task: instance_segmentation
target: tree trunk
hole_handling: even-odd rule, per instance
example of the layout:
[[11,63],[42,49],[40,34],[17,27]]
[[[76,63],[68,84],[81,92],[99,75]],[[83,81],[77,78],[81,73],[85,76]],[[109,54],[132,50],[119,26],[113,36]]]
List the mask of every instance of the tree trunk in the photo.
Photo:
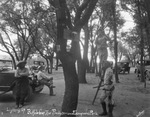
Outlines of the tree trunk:
[[146,33],[147,31],[148,42],[149,46],[148,49],[149,59],[150,57],[150,0],[144,0],[145,4],[145,7],[147,11],[148,19],[148,25],[145,26],[147,26],[147,30]]
[[92,42],[91,51],[91,57],[89,65],[89,67],[93,67],[94,59],[94,46]]
[[86,78],[86,67],[87,69],[86,65],[87,67],[86,62],[85,60],[78,60],[78,75],[79,83],[87,83]]
[[[63,117],[76,117],[76,115],[69,115],[69,113],[73,113],[77,108],[78,100],[78,93],[79,87],[78,80],[78,76],[76,72],[75,63],[77,59],[80,60],[81,58],[80,53],[79,40],[77,40],[72,38],[72,42],[71,47],[72,45],[70,52],[66,52],[67,39],[64,36],[64,29],[68,28],[72,31],[76,31],[79,34],[80,31],[80,30],[88,21],[98,0],[88,1],[84,1],[83,4],[85,5],[81,5],[81,8],[78,8],[77,11],[78,14],[76,16],[78,17],[75,17],[74,26],[72,25],[71,20],[72,20],[69,10],[67,7],[66,0],[49,0],[49,3],[54,5],[55,9],[56,7],[57,26],[57,39],[56,43],[58,56],[62,63],[64,73],[65,81],[65,92],[63,100],[62,108],[62,112],[66,113],[60,116]],[[77,35],[78,37],[77,39],[79,39],[79,36],[80,35]],[[83,15],[80,13],[84,12]],[[88,3],[90,4],[85,4]],[[77,29],[79,30],[74,30]]]
[[[81,55],[80,46],[78,42],[77,47],[77,52],[78,58],[77,62],[78,70],[78,75],[79,83],[86,83],[86,77],[85,79],[86,73],[86,67],[85,60],[81,58]],[[80,31],[78,31],[78,41],[80,37],[79,34]]]
[[56,42],[58,58],[60,59],[62,63],[64,76],[65,84],[65,89],[63,101],[62,106],[62,110],[61,110],[63,114],[62,113],[61,117],[76,117],[76,115],[69,115],[69,113],[73,113],[73,111],[77,109],[78,99],[78,92],[79,88],[78,77],[77,75],[75,66],[76,58],[77,44],[78,42],[73,41],[72,47],[72,51],[68,52],[66,52],[66,44],[67,40],[64,37],[64,30],[66,26],[66,12],[64,8],[63,9],[63,5],[65,5],[65,0],[55,0],[55,4],[57,9],[56,11],[57,23],[57,44]]
[[95,57],[96,59],[95,50],[93,43],[92,42],[91,51],[91,58],[89,64],[89,68],[88,72],[91,73],[95,73],[96,63],[95,59],[96,61]]
[[140,57],[141,63],[141,67],[140,65],[141,71],[140,69],[141,75],[141,80],[140,78],[141,82],[147,81],[145,80],[144,69],[144,65],[143,61],[144,53],[144,43],[143,30],[142,18],[142,14],[141,10],[140,1],[138,0],[136,5],[137,5],[139,16],[140,25],[139,23],[140,36],[141,40],[140,45],[141,43],[140,47],[141,45],[141,59]]
[[78,64],[79,66],[78,69],[79,67],[78,72],[79,83],[87,83],[86,80],[86,72],[89,65],[88,58],[88,50],[89,38],[89,34],[88,25],[87,23],[84,27],[85,36],[85,40],[84,38],[85,42],[83,48],[84,49],[83,52],[83,58],[80,58],[82,59],[78,61]]
[[118,44],[117,39],[117,31],[116,18],[116,0],[114,0],[113,7],[112,11],[113,9],[113,17],[114,23],[113,27],[114,29],[113,28],[114,32],[114,43],[115,45],[114,50],[115,52],[114,51],[115,55],[115,79],[116,83],[120,83],[119,82],[118,74],[117,65],[118,51],[117,50],[118,46],[117,48]]
[[48,58],[44,58],[46,61],[46,69],[45,70],[49,73],[50,73],[49,70],[49,62]]
[[148,33],[148,41],[149,45],[148,49],[149,59],[150,57],[150,1],[148,0],[144,0],[146,1],[145,5],[146,3],[146,7],[148,16],[148,26],[147,27],[149,32]]
[[47,56],[47,58],[49,61],[50,68],[48,65],[47,69],[48,73],[52,74],[53,66],[53,57],[54,53],[50,54],[52,55]]
[[[77,108],[78,100],[78,92],[79,88],[78,77],[76,71],[75,65],[75,61],[71,60],[73,59],[69,57],[64,57],[67,58],[65,61],[62,61],[64,74],[65,78],[65,94],[63,100],[62,108],[62,112],[69,113],[73,113],[73,110],[74,112]],[[69,114],[63,114],[65,115],[61,115],[61,117],[75,117],[75,115],[70,116]]]
[[145,26],[146,32],[146,34],[147,38],[146,38],[149,45],[148,46],[148,55],[150,58],[150,29],[149,25],[150,27],[150,22],[148,22],[148,26]]
[[55,70],[58,70],[58,62],[59,60],[57,54],[56,55],[56,61]]
[[100,75],[99,74],[98,70],[99,72],[99,63],[97,63],[97,59],[98,55],[96,55],[95,58],[95,66],[96,70],[95,68],[96,72],[96,76]]
[[52,75],[53,65],[53,58],[50,58],[49,62],[50,60],[50,72]]

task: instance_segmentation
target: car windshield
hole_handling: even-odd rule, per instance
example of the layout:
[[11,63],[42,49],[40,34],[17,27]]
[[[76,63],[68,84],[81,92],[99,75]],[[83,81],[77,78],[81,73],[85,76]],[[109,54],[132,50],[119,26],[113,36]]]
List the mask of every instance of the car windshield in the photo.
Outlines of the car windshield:
[[4,71],[11,70],[13,68],[12,63],[12,61],[10,60],[0,60],[0,71]]

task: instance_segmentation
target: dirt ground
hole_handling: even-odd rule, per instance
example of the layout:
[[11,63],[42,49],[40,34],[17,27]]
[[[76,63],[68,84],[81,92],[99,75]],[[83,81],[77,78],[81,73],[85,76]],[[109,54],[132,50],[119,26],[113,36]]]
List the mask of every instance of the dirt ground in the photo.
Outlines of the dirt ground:
[[[19,109],[14,109],[15,103],[11,93],[9,93],[0,97],[0,117],[59,117],[61,113],[60,113],[64,92],[65,88],[64,83],[64,77],[61,69],[60,68],[58,72],[54,70],[52,75],[54,78],[54,84],[56,87],[54,90],[56,96],[49,96],[48,93],[49,92],[47,87],[44,87],[44,90],[39,94],[33,94],[30,100],[26,104],[23,108]],[[150,81],[147,81],[147,86],[148,87],[144,88],[144,83],[141,83],[138,79],[134,73],[134,68],[132,68],[130,74],[119,74],[120,83],[115,84],[115,90],[113,99],[115,104],[115,107],[113,112],[114,116],[115,117],[150,117],[150,85]],[[94,105],[92,105],[92,102],[97,89],[93,88],[93,87],[98,85],[99,81],[99,77],[97,77],[93,74],[87,73],[87,84],[80,84],[79,90],[79,94],[78,107],[76,111],[77,117],[98,117],[98,113],[102,113],[102,109],[99,102],[99,95],[101,92],[100,90],[95,101]]]

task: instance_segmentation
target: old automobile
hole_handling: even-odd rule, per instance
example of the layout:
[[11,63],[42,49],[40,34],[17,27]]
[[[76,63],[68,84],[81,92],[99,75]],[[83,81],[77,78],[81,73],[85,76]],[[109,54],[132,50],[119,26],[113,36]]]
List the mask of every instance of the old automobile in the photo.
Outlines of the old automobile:
[[10,85],[14,80],[15,79],[14,76],[14,72],[13,65],[11,60],[0,60],[0,91],[7,91],[8,90]]
[[[124,75],[127,71],[128,75],[130,72],[129,62],[121,61],[123,62],[117,62],[117,72],[119,73],[123,73]],[[114,70],[115,72],[115,69]]]

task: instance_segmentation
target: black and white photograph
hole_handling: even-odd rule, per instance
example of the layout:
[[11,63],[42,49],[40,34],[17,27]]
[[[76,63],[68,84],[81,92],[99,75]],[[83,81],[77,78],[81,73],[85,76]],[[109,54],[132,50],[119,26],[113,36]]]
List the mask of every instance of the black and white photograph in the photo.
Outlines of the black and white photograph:
[[0,117],[150,117],[150,0],[0,0]]

